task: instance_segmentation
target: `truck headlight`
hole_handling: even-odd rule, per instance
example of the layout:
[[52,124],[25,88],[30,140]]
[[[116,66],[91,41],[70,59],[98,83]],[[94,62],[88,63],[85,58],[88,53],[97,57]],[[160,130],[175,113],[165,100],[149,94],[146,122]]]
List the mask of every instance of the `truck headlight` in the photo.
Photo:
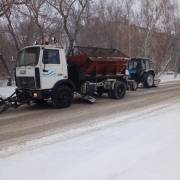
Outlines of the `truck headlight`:
[[129,72],[126,68],[125,75],[129,76]]
[[33,93],[33,97],[36,98],[38,97],[38,93]]

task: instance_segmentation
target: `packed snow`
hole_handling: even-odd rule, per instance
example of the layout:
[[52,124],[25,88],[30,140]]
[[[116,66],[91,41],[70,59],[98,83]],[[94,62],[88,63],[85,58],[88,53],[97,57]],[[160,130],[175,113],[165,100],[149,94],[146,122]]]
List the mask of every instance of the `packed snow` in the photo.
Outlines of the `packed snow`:
[[177,77],[174,72],[170,71],[164,73],[158,78],[160,78],[160,82],[163,83],[175,81],[180,81],[180,74],[177,74]]
[[0,80],[0,87],[5,86],[7,83],[5,80]]
[[[46,180],[77,180],[120,180],[118,179],[127,180],[171,180],[169,179],[180,180],[180,110],[180,103],[170,104],[163,107],[153,107],[147,111],[142,109],[137,112],[122,116],[117,114],[108,119],[108,123],[104,124],[96,124],[95,127],[90,127],[82,133],[77,134],[76,129],[72,132],[73,136],[62,141],[56,139],[56,143],[52,143],[33,149],[20,152],[11,156],[5,157],[0,159],[0,179],[3,180],[37,180],[41,179]],[[48,142],[53,137],[48,137]]]
[[14,86],[10,86],[8,87],[0,87],[0,97],[1,97],[5,98],[9,96],[13,93],[14,93],[15,89],[15,87]]
[[[75,128],[65,134],[61,134],[40,139],[25,144],[25,147],[18,146],[11,149],[0,152],[0,180],[30,180],[34,179],[53,180],[59,179],[66,180],[120,180],[118,179],[129,180],[135,179],[142,180],[167,180],[171,179],[176,180],[180,180],[180,107],[180,103],[168,104],[161,107],[153,107],[145,110],[143,109],[138,112],[126,114],[118,114],[105,118],[103,123],[98,123],[92,126],[86,127]],[[9,87],[5,87],[3,80],[0,84],[0,96],[6,97],[14,92],[15,86]],[[173,73],[165,73],[160,78],[162,83],[180,80],[180,73],[175,79]],[[12,150],[17,153],[7,155]]]
[[14,93],[16,87],[14,85],[12,86],[8,86],[7,88],[7,81],[5,80],[0,80],[0,97],[1,97],[5,98],[9,96],[13,93]]

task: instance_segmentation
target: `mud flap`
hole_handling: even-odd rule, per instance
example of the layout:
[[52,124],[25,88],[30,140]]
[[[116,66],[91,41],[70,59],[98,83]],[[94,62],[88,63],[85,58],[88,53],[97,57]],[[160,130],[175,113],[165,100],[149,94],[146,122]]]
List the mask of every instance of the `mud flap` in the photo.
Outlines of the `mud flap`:
[[95,103],[96,101],[97,100],[93,97],[89,95],[86,95],[82,97],[83,99],[84,100],[89,103]]
[[12,107],[12,108],[16,108],[15,109],[19,107],[21,104],[18,104],[17,97],[16,98],[16,93],[15,91],[12,95],[4,99],[1,97],[0,98],[0,113],[1,113],[7,110]]
[[160,82],[160,78],[159,80],[155,75],[154,82],[153,86],[155,87],[158,87]]

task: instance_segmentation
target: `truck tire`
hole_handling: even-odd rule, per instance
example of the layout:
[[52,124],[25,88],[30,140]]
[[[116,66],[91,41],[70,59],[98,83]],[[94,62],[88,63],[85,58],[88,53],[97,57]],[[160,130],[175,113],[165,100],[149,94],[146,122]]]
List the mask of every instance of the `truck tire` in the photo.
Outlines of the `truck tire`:
[[143,82],[143,86],[146,88],[152,88],[154,84],[154,75],[151,73],[147,73],[144,75]]
[[114,84],[114,86],[113,90],[111,90],[108,94],[110,98],[117,99],[121,99],[125,96],[126,92],[126,88],[127,90],[126,85],[124,82],[118,81]]
[[62,86],[57,87],[52,93],[52,103],[55,108],[64,108],[68,107],[72,104],[73,98],[73,93],[72,89],[71,89],[67,86],[62,85]]

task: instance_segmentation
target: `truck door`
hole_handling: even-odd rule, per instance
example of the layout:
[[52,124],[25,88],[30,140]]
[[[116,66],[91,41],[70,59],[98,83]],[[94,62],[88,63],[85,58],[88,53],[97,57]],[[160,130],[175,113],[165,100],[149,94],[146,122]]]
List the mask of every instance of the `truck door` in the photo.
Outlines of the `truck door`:
[[40,69],[41,83],[41,89],[50,89],[54,86],[56,82],[64,78],[63,69],[61,61],[59,49],[45,49],[43,50],[42,65]]

